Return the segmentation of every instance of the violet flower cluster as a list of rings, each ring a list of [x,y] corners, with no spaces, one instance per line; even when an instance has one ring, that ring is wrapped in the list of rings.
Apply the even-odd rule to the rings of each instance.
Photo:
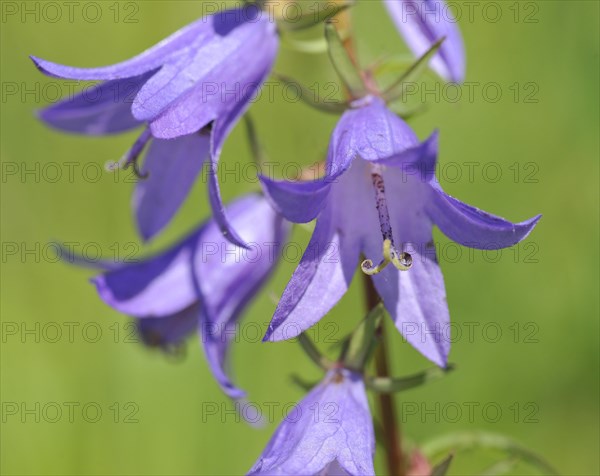
[[[482,249],[497,249],[515,245],[532,231],[540,216],[515,224],[464,203],[444,192],[434,174],[439,151],[437,131],[421,142],[407,123],[392,111],[372,79],[358,95],[351,91],[346,110],[332,132],[323,176],[317,180],[291,182],[260,176],[263,192],[246,195],[225,206],[221,199],[216,167],[225,140],[273,69],[284,21],[271,17],[256,2],[201,18],[136,57],[107,67],[85,68],[65,66],[32,56],[40,72],[58,78],[99,81],[93,89],[43,109],[38,116],[47,124],[62,131],[87,135],[108,135],[139,129],[139,137],[117,166],[133,167],[139,176],[131,204],[141,239],[150,240],[164,230],[185,200],[204,165],[209,163],[208,198],[213,215],[172,247],[136,263],[107,264],[93,282],[101,299],[112,308],[136,320],[143,343],[167,350],[178,346],[190,335],[197,335],[214,378],[228,397],[240,400],[246,393],[235,385],[228,363],[231,336],[223,331],[242,318],[250,302],[264,287],[275,268],[292,223],[316,222],[312,237],[275,310],[264,340],[275,341],[294,338],[318,322],[342,299],[357,271],[368,275],[398,330],[417,351],[442,368],[447,367],[450,343],[440,334],[450,321],[442,273],[437,260],[432,235],[433,225],[461,245]],[[366,368],[376,336],[374,331],[351,335],[339,361],[326,367],[326,377],[300,402],[301,418],[283,421],[248,474],[374,475],[375,434],[366,392]],[[461,34],[454,19],[435,14],[445,7],[443,0],[383,0],[391,18],[417,59],[432,52],[429,65],[445,81],[461,82],[465,76],[465,55]],[[234,253],[206,253],[207,246],[233,246]],[[241,251],[258,250],[256,259],[240,259]],[[330,407],[314,418],[313,407]]]

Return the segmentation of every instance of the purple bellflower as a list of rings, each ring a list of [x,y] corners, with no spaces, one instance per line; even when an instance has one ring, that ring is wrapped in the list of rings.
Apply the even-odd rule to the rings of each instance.
[[[373,463],[375,444],[373,425],[362,376],[355,372],[343,369],[329,371],[322,383],[311,390],[307,395],[279,426],[260,457],[248,473],[250,475],[341,475],[370,476],[375,474]]]
[[[436,55],[432,59],[430,63],[431,68],[445,80],[459,83],[464,81],[465,75],[465,52],[461,33],[456,21],[444,0],[384,0],[388,11],[397,28],[416,57],[420,57],[436,42],[445,37],[445,39]]]
[[[216,167],[224,141],[232,128],[248,107],[272,69],[278,49],[278,36],[275,25],[266,14],[252,4],[241,8],[228,10],[199,19],[132,59],[110,66],[95,68],[78,68],[61,65],[31,56],[40,71],[47,75],[67,79],[104,81],[91,90],[45,109],[40,115],[44,121],[61,130],[92,135],[110,134],[124,131],[143,125],[147,126],[124,159],[125,165],[134,164],[149,141],[153,141],[148,158],[159,169],[157,175],[168,169],[168,178],[152,178],[149,186],[141,185],[135,199],[136,214],[142,236],[147,239],[155,235],[169,220],[178,208],[206,159],[210,160],[209,195],[215,219],[228,239],[239,246],[244,243],[228,222],[220,196]],[[156,213],[151,212],[155,206],[159,208]],[[186,177],[180,182],[172,179]]]
[[[223,237],[214,219],[209,220],[175,246],[153,257],[137,262],[120,265],[93,279],[101,298],[114,309],[137,319],[141,337],[146,344],[168,348],[176,345],[193,332],[199,333],[210,368],[225,393],[232,398],[242,398],[245,393],[233,384],[227,370],[227,357],[233,330],[243,311],[273,271],[289,226],[262,195],[253,194],[237,200],[226,208],[230,218],[250,245],[248,249],[236,247]]]
[[[434,224],[448,237],[462,245],[479,249],[498,249],[514,245],[529,235],[540,216],[515,224],[463,203],[444,193],[434,175],[437,155],[437,132],[422,144],[407,124],[388,109],[380,97],[368,96],[353,103],[353,108],[345,112],[334,130],[328,152],[325,177],[309,182],[277,181],[261,177],[266,192],[279,211],[291,221],[300,223],[318,219],[311,240],[278,305],[265,338],[276,341],[291,338],[319,321],[346,293],[356,269],[361,253],[368,258],[361,265],[362,271],[371,276],[376,288],[397,327],[407,340],[425,356],[440,366],[446,366],[450,343],[442,336],[450,321],[443,279],[432,238],[432,228]]]

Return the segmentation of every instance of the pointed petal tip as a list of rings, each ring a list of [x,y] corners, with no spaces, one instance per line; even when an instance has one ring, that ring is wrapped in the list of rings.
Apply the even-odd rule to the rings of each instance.
[[[298,337],[303,331],[301,327],[295,324],[290,325],[286,325],[283,322],[281,325],[274,327],[270,325],[263,338],[261,342],[269,342],[271,343],[285,341]]]
[[[265,333],[265,334],[262,339],[262,341],[263,343],[268,342],[274,342],[274,340],[272,338],[272,336],[274,332],[274,327],[273,329],[270,325],[269,327]]]
[[[515,224],[515,232],[518,236],[518,240],[515,244],[525,239],[533,230],[541,219],[543,215],[539,214],[531,218],[522,222]]]
[[[235,401],[242,400],[246,398],[247,396],[247,392],[241,389],[236,387],[232,384],[230,384],[226,386],[221,386],[223,392],[230,398]]]
[[[445,371],[450,370],[448,362],[449,352],[450,349],[444,349],[443,346],[436,345],[435,352],[422,352],[424,356],[436,365]]]
[[[40,72],[47,76],[54,77],[60,77],[48,69],[48,65],[49,65],[53,64],[49,62],[33,55],[29,55],[29,57]]]
[[[160,232],[162,228],[159,228],[148,225],[145,221],[141,220],[137,215],[135,218],[137,233],[140,238],[144,244],[149,244],[156,236]]]
[[[229,242],[238,247],[247,250],[251,249],[250,248],[249,244],[244,240],[231,228],[222,226],[220,229],[223,235]]]
[[[118,310],[117,303],[114,299],[112,294],[106,283],[105,277],[103,274],[90,278],[90,283],[94,285],[96,289],[98,295],[103,302],[109,306],[113,308]]]

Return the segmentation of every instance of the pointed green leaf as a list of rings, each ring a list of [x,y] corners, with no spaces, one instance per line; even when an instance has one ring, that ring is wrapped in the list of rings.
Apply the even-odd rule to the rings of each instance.
[[[286,76],[277,73],[273,73],[274,77],[285,84],[297,88],[301,100],[306,104],[322,112],[333,114],[340,114],[344,112],[348,106],[346,103],[331,99],[323,100],[316,91],[313,91],[307,88],[298,82]]]
[[[350,0],[338,1],[334,2],[330,0],[313,3],[305,2],[296,3],[301,10],[300,15],[288,18],[283,17],[278,19],[278,23],[285,29],[291,31],[296,31],[309,28],[330,20],[340,12],[354,5],[354,1]]]
[[[435,43],[419,58],[391,85],[385,91],[382,96],[387,103],[398,99],[404,95],[406,83],[413,81],[424,71],[429,61],[438,50],[445,39],[445,36]]]
[[[362,371],[365,365],[371,356],[376,344],[376,332],[379,325],[384,314],[384,306],[380,303],[372,309],[366,317],[358,326],[349,338],[348,343],[344,350],[343,357],[343,362],[346,367]]]
[[[433,367],[429,369],[411,376],[399,378],[377,377],[372,377],[366,380],[367,386],[374,391],[381,393],[391,393],[403,391],[417,387],[434,380],[439,379],[454,368],[451,364],[445,370],[438,367]]]
[[[552,466],[541,457],[512,439],[502,435],[484,432],[458,432],[441,437],[431,441],[424,445],[422,449],[423,453],[430,459],[434,458],[436,455],[450,451],[456,452],[461,451],[479,449],[489,449],[501,451],[530,465],[538,469],[544,474],[553,475],[559,474]]]
[[[334,365],[334,363],[325,357],[317,348],[309,337],[305,333],[301,333],[298,337],[300,343],[304,351],[307,355],[314,363],[320,367],[325,370],[331,369]]]
[[[431,476],[445,476],[447,473],[454,456],[454,454],[449,454],[444,460],[434,467],[432,471]]]
[[[327,41],[329,56],[338,75],[348,90],[354,98],[362,97],[366,92],[362,78],[358,68],[354,61],[349,55],[344,45],[343,41],[334,25],[328,22],[325,25],[325,37]]]

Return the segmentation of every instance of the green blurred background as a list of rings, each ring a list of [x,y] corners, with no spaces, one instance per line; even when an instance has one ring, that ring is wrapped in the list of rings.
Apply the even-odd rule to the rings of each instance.
[[[258,430],[238,422],[210,374],[196,341],[188,342],[184,358],[168,357],[128,341],[129,321],[100,302],[88,280],[92,273],[57,263],[46,243],[55,239],[74,242],[92,254],[98,249],[109,257],[147,253],[138,243],[129,208],[132,185],[124,175],[99,174],[106,161],[118,159],[136,137],[135,132],[108,138],[88,138],[64,135],[43,127],[35,118],[34,110],[69,92],[68,83],[42,77],[28,59],[29,53],[63,63],[85,66],[108,64],[130,57],[197,17],[202,10],[201,1],[98,2],[102,18],[92,23],[98,10],[81,2],[70,21],[67,6],[60,2],[2,2],[1,61],[2,99],[1,124],[2,181],[1,396],[2,403],[1,466],[2,474],[243,474],[254,462],[283,414],[280,406],[266,428]],[[471,19],[465,3],[459,2],[473,96],[454,101],[454,93],[429,80],[428,110],[410,122],[422,139],[435,128],[441,129],[441,181],[448,192],[468,202],[518,222],[540,212],[545,216],[530,237],[514,251],[505,250],[499,257],[456,248],[437,232],[455,332],[451,360],[458,368],[444,379],[397,396],[405,438],[416,445],[453,431],[481,429],[510,435],[547,458],[564,474],[599,474],[598,391],[598,93],[599,7],[596,1],[496,2],[475,2]],[[293,251],[247,314],[246,337],[233,347],[233,366],[241,386],[249,391],[249,399],[267,413],[269,402],[292,403],[304,393],[290,382],[291,372],[313,381],[320,376],[295,343],[257,344],[257,326],[264,327],[293,268]],[[272,102],[265,96],[251,108],[271,160],[309,164],[321,159],[336,118],[284,100],[279,87]],[[360,1],[354,12],[360,55],[365,64],[385,53],[406,53],[405,47],[379,1]],[[356,279],[350,292],[318,328],[319,346],[326,350],[361,318],[360,280]],[[276,69],[311,82],[335,79],[324,56],[299,53],[284,46]],[[150,250],[161,249],[208,214],[205,186],[199,182],[180,214]],[[393,371],[400,376],[430,366],[394,332],[390,339]],[[237,127],[226,144],[222,160],[231,167],[251,160],[242,127]],[[493,455],[458,456],[453,474],[471,473],[491,462]],[[226,199],[257,188],[256,183],[237,183],[228,176],[223,186]],[[297,228],[293,238],[304,246],[310,234]],[[377,469],[385,475],[381,447],[377,450]],[[58,22],[56,16],[51,3],[63,8]],[[467,162],[479,163],[470,178]],[[535,472],[519,465],[514,474]],[[21,17],[24,8],[39,12]],[[207,404],[219,411],[207,416]],[[491,102],[499,87],[503,97]]]

